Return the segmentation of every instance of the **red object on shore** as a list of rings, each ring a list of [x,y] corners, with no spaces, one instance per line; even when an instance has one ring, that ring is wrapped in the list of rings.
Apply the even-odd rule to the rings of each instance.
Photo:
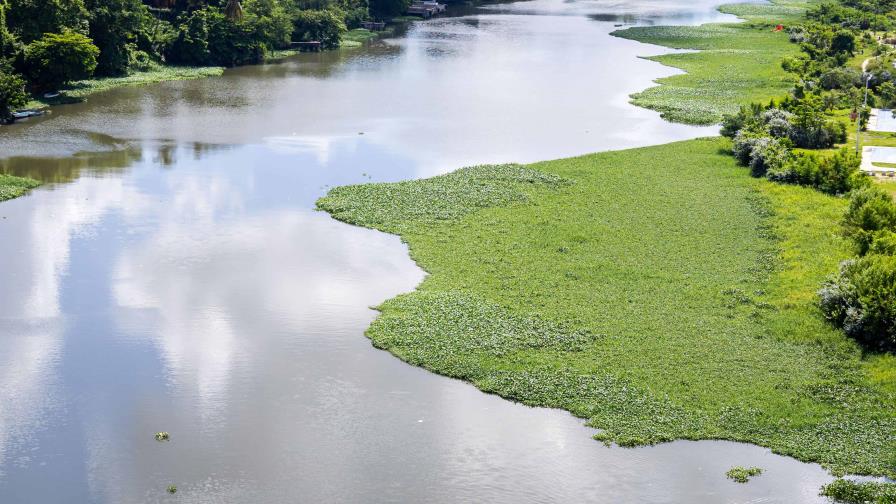
[[[782,24],[777,24],[774,30],[776,32],[782,31],[784,27]]]
[[[855,122],[858,117],[858,114],[856,110],[855,109],[849,114],[850,120],[851,122]]]

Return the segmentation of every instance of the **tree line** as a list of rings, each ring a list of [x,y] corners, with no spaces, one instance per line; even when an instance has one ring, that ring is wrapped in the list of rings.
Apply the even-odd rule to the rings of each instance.
[[[293,41],[320,41],[325,49],[336,47],[345,31],[371,19],[387,19],[403,13],[411,0],[0,0],[0,121],[10,120],[15,109],[25,106],[30,95],[54,91],[70,82],[94,77],[123,76],[135,71],[147,71],[160,65],[231,66],[261,62],[269,51],[286,48]]]

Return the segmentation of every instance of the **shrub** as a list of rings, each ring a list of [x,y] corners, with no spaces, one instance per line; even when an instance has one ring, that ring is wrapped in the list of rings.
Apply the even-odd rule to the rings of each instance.
[[[819,291],[819,305],[826,318],[864,346],[874,350],[893,351],[896,347],[896,256],[877,254],[870,254],[860,258],[843,262],[839,274],[826,282]]]
[[[92,75],[97,65],[99,50],[88,37],[71,31],[57,34],[53,33],[46,34],[40,39],[27,46],[25,50],[25,62],[29,71],[32,82],[40,89],[57,89],[66,83],[77,80],[86,79]]]
[[[881,188],[871,185],[853,192],[849,206],[844,217],[844,226],[846,235],[852,239],[860,255],[866,254],[870,249],[875,239],[884,231],[896,231],[896,205],[889,194]]]
[[[347,28],[341,18],[333,12],[329,10],[300,10],[296,15],[294,19],[294,29],[293,36],[296,40],[303,41],[321,41],[323,48],[331,48],[338,47],[342,34],[346,32]]]
[[[723,116],[722,125],[720,133],[724,136],[730,138],[734,138],[739,131],[746,128],[755,129],[754,126],[759,123],[759,117],[762,111],[762,106],[758,104],[752,104],[748,106],[741,106],[740,110],[735,114],[727,114]]]
[[[762,120],[767,131],[774,137],[781,138],[788,138],[792,127],[791,122],[794,115],[789,112],[776,108],[770,108],[762,113]]]
[[[0,122],[7,123],[13,120],[12,113],[17,109],[25,106],[28,101],[28,95],[24,92],[25,81],[19,76],[14,74],[6,73],[0,70]]]
[[[826,71],[820,75],[819,80],[821,87],[828,90],[837,89],[845,89],[863,85],[862,75],[860,71],[847,67],[836,67]]]
[[[818,177],[816,182],[812,185],[822,191],[831,194],[844,194],[851,190],[868,184],[870,180],[860,171],[861,157],[844,147],[832,156],[821,158],[818,164]]]
[[[735,157],[739,163],[750,168],[752,175],[758,177],[764,176],[768,170],[776,170],[788,160],[789,151],[785,143],[776,138],[741,130],[735,137],[733,148]]]

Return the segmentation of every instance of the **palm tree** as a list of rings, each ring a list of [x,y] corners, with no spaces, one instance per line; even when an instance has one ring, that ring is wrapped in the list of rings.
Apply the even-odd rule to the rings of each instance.
[[[234,21],[238,21],[242,19],[243,15],[242,8],[239,0],[228,0],[228,1],[225,7],[224,12],[228,19]]]

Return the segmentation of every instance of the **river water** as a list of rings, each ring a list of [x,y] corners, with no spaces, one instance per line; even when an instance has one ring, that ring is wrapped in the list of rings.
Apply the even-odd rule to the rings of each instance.
[[[362,333],[376,314],[369,307],[413,288],[423,277],[398,238],[338,223],[313,208],[314,200],[336,185],[429,176],[472,163],[537,160],[714,134],[715,129],[666,124],[655,113],[628,105],[626,96],[675,71],[636,57],[664,50],[607,35],[621,23],[695,23],[726,18],[713,10],[713,1],[607,0],[587,1],[538,0],[468,11],[467,15],[416,23],[399,36],[357,50],[301,55],[276,64],[229,70],[223,77],[110,91],[38,119],[0,129],[0,172],[28,175],[49,182],[28,196],[0,204],[0,503],[187,503],[393,502],[818,503],[818,487],[831,478],[816,465],[799,463],[754,446],[723,442],[678,442],[638,449],[609,448],[590,439],[593,431],[565,412],[525,407],[480,392],[465,383],[430,374],[373,348]],[[724,479],[732,465],[760,465],[766,472],[745,486]],[[156,431],[170,431],[170,442],[154,441]]]

